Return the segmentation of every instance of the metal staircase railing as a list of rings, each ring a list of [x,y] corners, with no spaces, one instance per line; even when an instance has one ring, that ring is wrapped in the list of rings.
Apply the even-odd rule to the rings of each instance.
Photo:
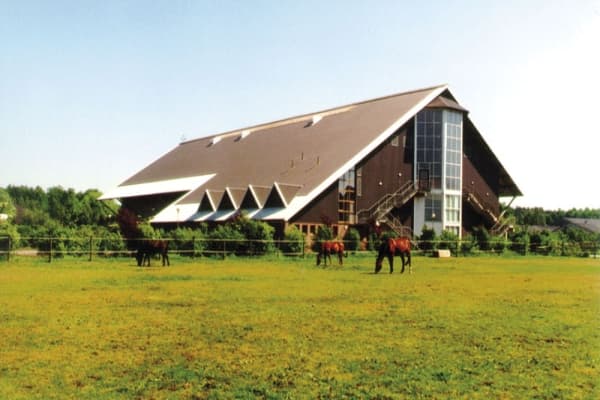
[[[413,232],[412,228],[403,225],[402,222],[391,214],[387,214],[381,218],[380,222],[386,224],[393,231],[399,236],[404,236],[412,238],[413,236]]]
[[[490,206],[478,196],[473,192],[465,192],[464,196],[467,202],[474,206],[475,210],[484,216],[492,223],[492,227],[490,228],[490,232],[494,234],[504,234],[510,227],[503,217],[504,213],[503,211],[499,216],[495,214]]]
[[[395,192],[386,194],[370,207],[367,209],[358,210],[357,215],[358,222],[366,222],[373,219],[381,219],[389,213],[394,208],[404,204],[419,191],[413,181],[408,181]]]
[[[367,209],[362,209],[357,212],[357,219],[359,223],[364,223],[375,220],[385,224],[397,234],[403,236],[413,237],[413,233],[411,228],[403,225],[400,220],[390,214],[393,209],[403,205],[415,195],[419,191],[416,185],[412,181],[408,181],[393,193],[389,193],[383,196],[375,203]]]

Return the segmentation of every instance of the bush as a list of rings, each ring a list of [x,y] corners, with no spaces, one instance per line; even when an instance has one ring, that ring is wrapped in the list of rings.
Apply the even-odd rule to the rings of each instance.
[[[330,227],[322,225],[320,225],[317,230],[313,239],[312,250],[318,252],[321,246],[322,242],[334,239],[333,238],[333,233]]]
[[[126,249],[125,244],[121,235],[119,232],[106,229],[100,229],[96,234],[96,240],[95,244],[98,254],[106,256],[117,256],[123,253]]]
[[[233,229],[241,233],[245,240],[245,241],[239,243],[236,253],[243,255],[263,255],[269,252],[272,252],[274,248],[273,236],[274,232],[274,228],[265,222],[256,220],[249,219],[244,215],[242,215],[233,222]]]
[[[367,240],[366,249],[370,251],[374,251],[378,249],[381,242],[377,235],[374,233],[370,233]]]
[[[201,255],[205,248],[205,234],[202,227],[198,229],[194,229],[185,227],[179,227],[167,234],[173,239],[170,244],[169,247],[171,251],[177,251],[183,255],[192,257]]]
[[[242,233],[238,231],[230,224],[219,225],[207,234],[207,249],[211,254],[215,253],[225,255],[237,254],[240,245],[245,239]]]
[[[535,232],[530,235],[530,247],[531,251],[537,254],[546,255],[559,255],[561,251],[561,248],[558,235],[552,233],[546,230],[544,230],[539,232]]]
[[[437,239],[436,234],[433,228],[431,229],[424,225],[421,235],[419,237],[419,246],[421,250],[427,251],[431,251],[436,250],[437,244]]]
[[[19,246],[20,236],[17,227],[13,225],[8,222],[0,222],[0,252],[7,252]]]
[[[472,254],[476,251],[478,247],[476,239],[471,235],[465,235],[460,242],[460,250],[462,255],[468,255]]]
[[[485,227],[481,226],[482,227],[477,227],[473,228],[472,234],[476,241],[479,249],[483,251],[489,251],[491,248],[491,236]]]
[[[446,249],[450,250],[452,254],[456,255],[458,254],[459,240],[459,236],[454,233],[448,230],[444,230],[440,236],[437,242],[438,244],[437,248],[442,249]]]
[[[281,251],[285,254],[298,254],[302,253],[305,240],[303,234],[296,226],[290,226],[285,229],[284,235],[284,240],[281,246]]]
[[[353,228],[349,228],[346,232],[343,238],[344,244],[345,244],[345,248],[349,251],[355,251],[359,249],[360,247],[360,236],[359,231]]]
[[[506,240],[503,236],[490,236],[490,248],[495,252],[500,254],[505,252],[508,247],[508,244]]]
[[[525,231],[520,231],[512,234],[510,238],[511,242],[510,249],[518,254],[527,255],[529,250],[530,244],[530,238],[529,234]]]

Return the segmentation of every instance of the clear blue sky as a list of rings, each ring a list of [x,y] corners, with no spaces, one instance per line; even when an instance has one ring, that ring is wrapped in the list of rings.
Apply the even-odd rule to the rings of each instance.
[[[445,83],[468,110],[483,136],[524,193],[513,205],[540,206],[548,209],[600,207],[600,113],[600,0],[556,1],[546,0],[496,1],[376,1],[0,1],[0,186],[19,185],[109,190],[175,146],[184,138],[189,139],[389,94]]]

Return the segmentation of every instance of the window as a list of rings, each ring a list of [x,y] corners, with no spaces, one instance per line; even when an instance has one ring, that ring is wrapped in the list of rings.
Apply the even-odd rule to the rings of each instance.
[[[338,218],[339,222],[346,223],[355,223],[355,203],[356,199],[355,172],[355,168],[353,167],[344,174],[338,181]]]
[[[445,152],[446,156],[445,165],[446,170],[445,179],[445,189],[458,191],[461,190],[462,152],[462,114],[452,111],[444,111],[446,135],[446,148]]]
[[[460,222],[460,196],[456,195],[445,195],[445,222],[448,223],[455,223],[455,224]]]
[[[428,170],[430,182],[429,184],[432,189],[441,189],[442,169],[442,153],[443,111],[436,109],[424,109],[417,114],[416,121],[416,139],[417,145],[416,158],[417,170]]]
[[[441,212],[442,214],[442,200],[441,196],[432,194],[425,198],[425,221],[441,221],[442,217]]]

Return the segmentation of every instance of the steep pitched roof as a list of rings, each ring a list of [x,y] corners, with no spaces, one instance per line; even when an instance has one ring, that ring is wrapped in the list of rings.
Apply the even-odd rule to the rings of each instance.
[[[185,194],[155,217],[153,222],[168,222],[177,220],[222,220],[233,214],[235,210],[226,211],[232,206],[239,207],[243,201],[246,206],[260,206],[250,215],[263,219],[290,219],[343,174],[371,152],[419,111],[444,93],[449,99],[442,100],[445,104],[460,107],[444,85],[379,98],[214,135],[184,142],[119,185],[116,190],[102,198],[135,196],[137,187],[151,185],[159,194],[162,187],[174,192],[178,182],[186,182],[179,187]],[[199,185],[191,188],[186,177],[198,179]],[[239,188],[234,193],[229,188]],[[216,193],[223,193],[218,199]]]

